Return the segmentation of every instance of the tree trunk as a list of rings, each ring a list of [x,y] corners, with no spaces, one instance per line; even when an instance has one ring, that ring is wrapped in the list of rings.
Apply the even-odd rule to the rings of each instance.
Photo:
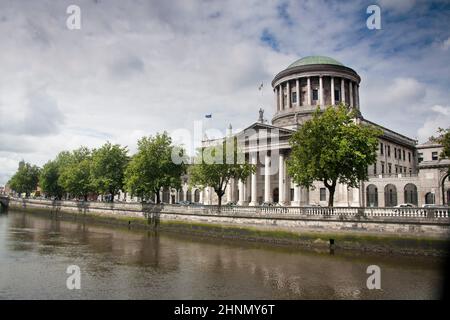
[[[333,187],[328,189],[329,191],[329,198],[328,205],[329,207],[333,207],[334,201],[335,187]]]
[[[161,201],[160,196],[160,192],[158,192],[160,191],[156,192],[157,202],[158,205]]]
[[[112,204],[114,201],[114,195],[115,197],[114,191],[110,191],[111,196],[111,200]]]
[[[337,180],[332,180],[332,183],[330,184],[328,183],[328,179],[324,179],[324,183],[325,187],[329,190],[329,196],[328,205],[329,207],[333,207],[334,201],[334,197],[336,185]]]

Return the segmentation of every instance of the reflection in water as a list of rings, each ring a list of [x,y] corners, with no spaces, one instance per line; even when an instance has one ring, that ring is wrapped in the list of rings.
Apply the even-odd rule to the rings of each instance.
[[[439,298],[440,285],[443,278],[441,270],[442,261],[436,258],[399,257],[356,253],[306,251],[297,249],[235,242],[224,243],[217,240],[170,235],[100,226],[81,222],[63,221],[17,212],[0,215],[0,299],[26,298],[31,299],[232,299],[397,299],[426,299]],[[380,265],[382,274],[382,290],[367,290],[366,285],[366,267],[372,264]],[[81,268],[81,290],[67,290],[66,285],[66,267],[75,264]]]

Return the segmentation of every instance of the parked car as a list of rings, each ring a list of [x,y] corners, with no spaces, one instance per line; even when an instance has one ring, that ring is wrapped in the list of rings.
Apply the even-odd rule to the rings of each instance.
[[[423,206],[421,207],[426,208],[430,208],[441,207],[440,205],[436,204],[423,204]]]
[[[393,207],[397,208],[412,208],[417,207],[413,204],[409,203],[401,203],[403,204],[399,204]]]
[[[261,206],[268,207],[282,207],[282,205],[276,202],[263,202]]]
[[[194,203],[190,201],[181,201],[176,204],[183,205],[193,205]]]

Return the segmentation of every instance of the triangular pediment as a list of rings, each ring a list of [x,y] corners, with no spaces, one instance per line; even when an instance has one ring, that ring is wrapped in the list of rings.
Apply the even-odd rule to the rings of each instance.
[[[264,123],[258,122],[256,122],[239,132],[235,134],[235,136],[239,136],[243,135],[250,130],[253,130],[257,132],[261,130],[263,130],[269,132],[273,132],[274,130],[278,130],[280,136],[288,136],[292,135],[295,131],[293,130],[275,126]]]

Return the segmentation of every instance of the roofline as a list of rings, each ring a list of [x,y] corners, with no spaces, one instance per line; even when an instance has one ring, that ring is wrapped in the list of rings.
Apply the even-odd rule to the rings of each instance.
[[[361,120],[368,123],[378,127],[386,131],[394,134],[400,136],[400,137],[410,141],[414,146],[417,146],[417,140],[411,138],[396,132],[383,126],[368,120],[362,117],[361,116]]]
[[[361,78],[356,71],[351,68],[344,66],[332,64],[307,64],[309,65],[304,65],[287,68],[276,74],[274,78],[271,83],[272,87],[274,87],[275,82],[286,76],[298,73],[317,71],[336,71],[344,73],[354,77],[358,80],[360,84]]]

